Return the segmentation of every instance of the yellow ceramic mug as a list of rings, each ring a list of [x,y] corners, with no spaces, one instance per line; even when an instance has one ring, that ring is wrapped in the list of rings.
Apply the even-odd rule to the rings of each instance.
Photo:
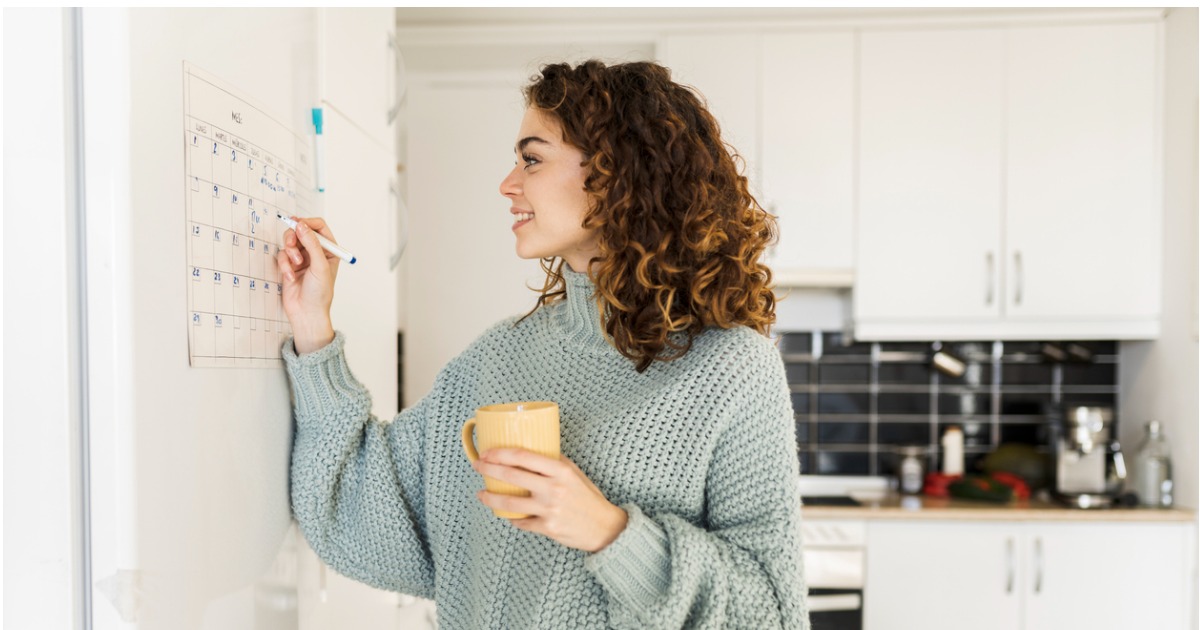
[[[466,421],[462,429],[463,446],[468,458],[473,462],[480,458],[475,443],[482,450],[504,447],[522,448],[555,459],[560,458],[560,439],[559,408],[556,402],[544,401],[526,401],[483,406],[477,409],[474,417]],[[484,475],[486,489],[490,492],[507,495],[528,497],[531,493],[525,489]],[[530,515],[493,509],[494,515],[504,518],[524,518]]]

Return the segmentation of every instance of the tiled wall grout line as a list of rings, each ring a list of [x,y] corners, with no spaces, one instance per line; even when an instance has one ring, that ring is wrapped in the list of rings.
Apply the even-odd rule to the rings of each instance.
[[[780,344],[796,405],[798,451],[805,474],[891,475],[896,464],[895,447],[911,443],[925,447],[930,471],[938,469],[941,434],[948,425],[963,427],[968,469],[998,444],[1011,441],[1031,443],[1044,452],[1050,451],[1050,423],[1066,405],[1085,403],[1116,406],[1117,342],[1081,342],[1092,350],[1095,361],[1057,364],[1043,358],[1043,342],[950,342],[942,345],[968,362],[967,373],[957,379],[934,372],[928,364],[933,342],[845,342],[842,331],[795,333],[784,333]]]

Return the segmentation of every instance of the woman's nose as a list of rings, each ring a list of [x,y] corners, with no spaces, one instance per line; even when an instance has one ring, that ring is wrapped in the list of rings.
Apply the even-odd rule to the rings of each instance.
[[[499,191],[502,196],[510,197],[520,195],[521,189],[520,180],[520,176],[522,172],[519,164],[516,164],[510,172],[502,181],[500,185]]]

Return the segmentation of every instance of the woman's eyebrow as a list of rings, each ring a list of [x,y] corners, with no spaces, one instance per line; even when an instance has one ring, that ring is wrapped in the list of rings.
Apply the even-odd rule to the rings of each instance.
[[[528,144],[535,142],[542,143],[550,147],[551,143],[537,136],[530,136],[522,139],[517,143],[517,147],[513,152],[519,152],[524,150]]]

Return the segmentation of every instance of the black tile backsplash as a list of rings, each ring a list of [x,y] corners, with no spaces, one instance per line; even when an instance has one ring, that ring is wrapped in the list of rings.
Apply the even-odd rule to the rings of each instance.
[[[797,445],[802,474],[885,475],[894,473],[897,446],[918,445],[927,448],[930,469],[940,469],[940,438],[947,425],[963,428],[968,471],[1000,442],[1027,442],[1048,451],[1061,410],[1072,404],[1096,404],[1117,408],[1118,374],[1117,341],[1056,342],[949,342],[941,346],[967,363],[966,373],[953,378],[932,370],[928,361],[935,342],[858,342],[839,332],[782,333],[778,339],[791,389],[796,421]]]
[[[841,414],[847,414],[868,415],[870,410],[870,394],[864,393],[827,392],[821,391],[817,393],[817,413],[834,415]]]
[[[834,364],[821,365],[818,370],[818,382],[822,384],[854,384],[869,383],[871,364]]]

